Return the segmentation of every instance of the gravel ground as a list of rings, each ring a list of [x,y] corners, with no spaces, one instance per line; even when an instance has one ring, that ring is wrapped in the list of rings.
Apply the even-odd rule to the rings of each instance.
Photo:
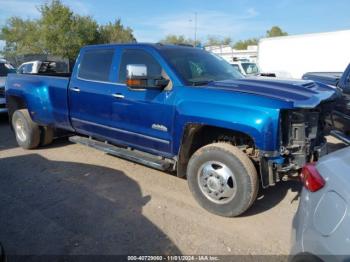
[[[251,209],[239,218],[224,218],[211,214],[200,208],[190,194],[186,180],[149,168],[113,157],[93,149],[70,143],[65,139],[56,140],[52,145],[36,150],[27,151],[18,147],[5,116],[0,116],[0,241],[8,254],[33,254],[37,255],[58,254],[218,254],[251,254],[288,254],[291,246],[291,222],[298,205],[298,196],[299,184],[295,182],[284,182],[275,187],[260,191],[258,199]],[[331,151],[342,147],[341,142],[330,139]]]

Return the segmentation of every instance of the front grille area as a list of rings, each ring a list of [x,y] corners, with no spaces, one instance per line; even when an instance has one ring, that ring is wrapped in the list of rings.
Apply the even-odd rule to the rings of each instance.
[[[315,149],[320,146],[325,142],[324,133],[324,120],[321,111],[317,109],[311,110],[300,110],[284,112],[281,122],[281,154],[287,157],[289,161],[288,165],[294,169],[299,169],[306,163],[312,161],[317,160],[317,155]]]
[[[5,96],[5,89],[4,88],[0,88],[0,98],[6,97]]]

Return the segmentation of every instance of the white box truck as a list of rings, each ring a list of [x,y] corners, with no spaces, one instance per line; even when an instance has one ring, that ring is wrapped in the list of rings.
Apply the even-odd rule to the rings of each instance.
[[[350,62],[350,30],[339,31],[320,33],[287,36],[268,38],[264,38],[259,41],[258,50],[258,64],[262,73],[275,73],[277,77],[288,78],[295,78],[300,79],[305,72],[342,72]]]

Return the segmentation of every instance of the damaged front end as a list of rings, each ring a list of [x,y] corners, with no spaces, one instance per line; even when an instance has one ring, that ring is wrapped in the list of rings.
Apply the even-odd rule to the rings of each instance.
[[[280,128],[279,132],[280,142],[280,151],[273,156],[262,156],[260,160],[260,169],[263,187],[267,187],[273,185],[281,180],[286,180],[297,177],[301,169],[306,163],[316,161],[322,156],[327,154],[327,143],[325,137],[326,133],[325,112],[327,112],[327,104],[322,104],[313,109],[298,109],[281,111],[280,120]]]

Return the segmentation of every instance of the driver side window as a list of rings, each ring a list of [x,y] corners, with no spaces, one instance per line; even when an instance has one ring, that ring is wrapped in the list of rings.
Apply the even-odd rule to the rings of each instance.
[[[126,79],[127,72],[126,67],[131,64],[138,65],[145,65],[147,68],[147,75],[151,78],[156,79],[161,78],[162,74],[162,69],[160,65],[156,60],[156,59],[146,52],[142,50],[134,49],[128,49],[123,52],[121,60],[119,69],[118,82],[121,83],[125,83]]]

